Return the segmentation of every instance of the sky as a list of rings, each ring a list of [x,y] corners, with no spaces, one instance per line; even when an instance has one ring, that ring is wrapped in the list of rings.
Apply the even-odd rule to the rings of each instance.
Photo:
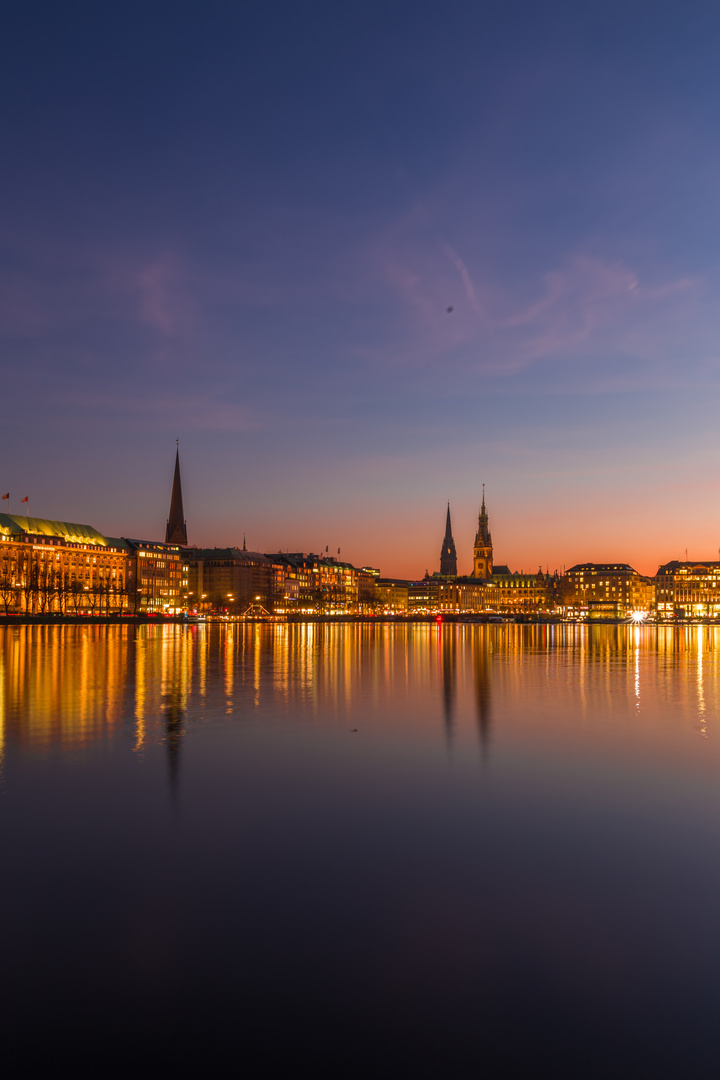
[[[277,551],[325,551],[392,576],[414,577],[437,569],[449,500],[460,572],[469,572],[483,482],[497,562],[526,571],[592,561],[628,562],[647,575],[669,559],[717,558],[720,547],[720,122],[720,5],[694,2],[456,2],[272,3],[38,3],[28,0],[5,11],[0,42],[0,485],[14,514],[27,494],[31,515],[91,524],[105,534],[163,539],[178,438],[189,543]]]

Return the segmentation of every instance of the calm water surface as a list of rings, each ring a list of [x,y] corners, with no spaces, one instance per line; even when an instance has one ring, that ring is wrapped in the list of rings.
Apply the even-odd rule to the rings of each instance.
[[[720,633],[713,628],[378,626],[246,627],[227,624],[198,627],[29,627],[0,629],[0,841],[4,1041],[32,1059],[68,1060],[92,1067],[228,1062],[262,1075],[280,1060],[300,1072],[309,1060],[332,1072],[489,1074],[624,1075],[718,1075],[720,982]]]

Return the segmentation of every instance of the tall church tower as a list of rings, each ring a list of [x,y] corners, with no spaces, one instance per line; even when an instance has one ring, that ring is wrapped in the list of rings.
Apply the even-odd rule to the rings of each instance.
[[[488,528],[488,517],[485,506],[484,483],[483,486],[483,495],[474,547],[473,578],[487,580],[492,577],[493,567],[493,551],[491,535]]]
[[[179,459],[179,445],[176,454],[176,460],[169,515],[166,528],[166,543],[178,544],[184,546],[188,545],[186,523],[184,518]]]
[[[445,535],[441,549],[440,562],[440,576],[457,576],[457,561],[456,550],[452,534],[449,502],[448,504]]]

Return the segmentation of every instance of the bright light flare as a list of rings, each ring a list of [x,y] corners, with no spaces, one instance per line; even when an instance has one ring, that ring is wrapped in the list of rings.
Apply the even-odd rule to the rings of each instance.
[[[648,612],[641,610],[634,610],[630,615],[630,619],[632,623],[638,624],[644,622],[647,617]]]

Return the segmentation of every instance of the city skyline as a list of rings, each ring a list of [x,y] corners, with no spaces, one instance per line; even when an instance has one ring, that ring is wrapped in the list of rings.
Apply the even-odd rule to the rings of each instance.
[[[457,557],[449,500],[446,507],[445,527],[438,561],[422,573],[418,570],[409,574],[399,575],[376,565],[373,571],[382,577],[417,581],[424,577],[442,577],[490,580],[494,574],[534,575],[536,571],[531,566],[509,567],[507,562],[500,563],[495,556],[485,498],[485,483],[483,486],[472,553],[472,567],[467,571]],[[211,543],[201,544],[188,539],[187,522],[184,517],[179,442],[177,438],[168,515],[166,519],[164,544],[179,552],[184,548],[189,556],[192,551],[248,551],[245,531],[241,542],[222,543],[215,540]],[[74,532],[84,530],[101,537],[103,532],[86,523],[68,524],[66,520],[56,520],[29,515],[29,505],[25,506],[25,515],[11,515],[10,493],[4,493],[1,517],[7,514],[6,523],[11,531],[24,530],[56,537],[68,536],[77,541]],[[280,544],[271,544],[264,548],[250,549],[250,554],[259,554],[261,558],[304,553],[312,559],[343,563],[358,570],[372,566],[372,559],[351,559],[338,548],[337,557],[329,544],[304,549]],[[630,566],[629,559],[593,559],[580,556],[570,563],[551,568],[549,563],[536,563],[537,574],[556,577],[582,565],[600,565]],[[682,558],[667,558],[658,564],[658,573],[671,563],[715,564],[715,560],[701,557],[691,558],[687,550]],[[132,530],[126,530],[121,538],[109,538],[109,544],[135,545],[139,540],[129,538]],[[148,534],[141,542],[157,548],[164,547],[159,537]],[[648,573],[640,570],[641,576],[654,577],[655,571]],[[29,503],[29,496],[19,498],[21,505]]]
[[[247,545],[247,530],[242,528],[242,538],[208,537],[207,525],[200,523],[199,534],[205,538],[205,543],[193,539],[193,520],[188,540],[187,523],[184,519],[179,443],[176,438],[177,445],[173,468],[169,509],[164,528],[155,527],[144,533],[126,526],[133,516],[121,513],[115,520],[123,521],[122,528],[114,530],[124,537],[133,536],[156,542],[165,534],[165,541],[195,548],[232,548],[245,549]],[[630,564],[644,576],[653,576],[658,568],[673,560],[704,562],[713,561],[712,552],[698,553],[689,549],[670,555],[665,552],[652,570],[637,566],[631,558],[623,557],[620,539],[609,537],[610,547],[619,552],[615,557],[594,557],[576,552],[574,558],[560,564],[530,557],[523,562],[504,558],[505,549],[500,551],[500,559],[494,558],[495,564],[509,565],[512,572],[533,574],[539,569],[550,574],[563,573],[577,563],[585,562]],[[303,552],[321,557],[336,557],[357,567],[379,565],[378,559],[364,558],[361,551],[353,557],[339,546],[334,547],[332,540],[303,546],[288,544],[281,538],[281,543],[251,544],[249,549],[260,552]],[[463,536],[453,545],[458,577],[475,575],[474,554],[483,520],[487,529],[487,516],[485,512],[485,484],[483,484],[474,529],[474,543]],[[439,560],[437,555],[422,569],[416,566],[408,572],[400,573],[380,564],[382,576],[415,580],[426,574],[441,572],[442,552]],[[29,515],[28,496],[16,496],[9,493],[3,495],[2,513],[21,518]],[[455,527],[451,525],[451,511],[454,520],[455,515],[449,500],[446,507],[445,528],[441,548],[445,549],[448,537],[454,542]],[[36,513],[34,505],[32,517],[41,520],[69,521],[72,515],[60,513],[55,517]],[[86,520],[81,523],[95,529],[98,523]],[[101,534],[110,535],[112,530],[99,528]],[[267,528],[260,527],[260,535],[269,535]],[[20,506],[16,515],[12,498]],[[343,528],[335,524],[334,533]],[[493,548],[490,542],[491,562]],[[524,541],[525,551],[529,542]],[[512,543],[509,550],[516,550]]]
[[[720,285],[715,204],[720,157],[715,120],[719,96],[714,51],[720,13],[695,2],[676,12],[643,2],[588,10],[556,2],[539,9],[526,1],[492,13],[463,4],[421,10],[402,3],[343,10],[324,4],[242,12],[216,7],[200,16],[163,4],[84,11],[81,21],[47,3],[11,12],[2,59],[12,104],[2,119],[4,220],[0,230],[0,324],[3,384],[2,492],[29,494],[35,513],[93,523],[109,534],[163,535],[167,447],[180,436],[192,536],[197,544],[249,542],[256,549],[334,550],[406,577],[437,563],[437,510],[451,502],[460,569],[469,569],[481,482],[487,482],[499,559],[520,569],[567,567],[577,560],[628,561],[646,574],[670,558],[708,558],[720,548],[720,489],[716,427]]]

